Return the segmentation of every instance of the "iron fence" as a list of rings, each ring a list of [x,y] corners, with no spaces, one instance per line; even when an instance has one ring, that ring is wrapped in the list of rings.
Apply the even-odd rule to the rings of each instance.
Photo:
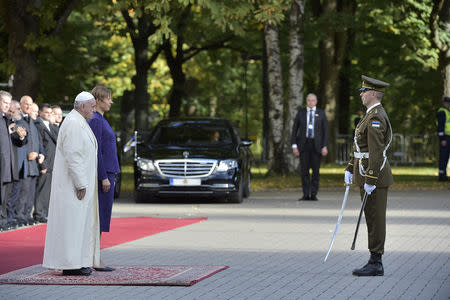
[[[422,134],[414,134],[405,136],[401,134],[395,133],[392,140],[388,153],[389,162],[394,165],[403,164],[409,164],[413,166],[416,164],[432,164],[437,162],[438,158],[438,139],[436,135]],[[353,143],[353,136],[349,134],[338,134],[335,141],[336,157],[336,163],[341,164],[346,164],[352,155]]]

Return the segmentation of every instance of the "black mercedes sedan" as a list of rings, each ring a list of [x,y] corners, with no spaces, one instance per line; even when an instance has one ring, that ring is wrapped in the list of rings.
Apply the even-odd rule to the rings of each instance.
[[[137,141],[134,164],[135,186],[135,202],[148,202],[159,198],[171,196],[190,197],[206,196],[225,199],[229,202],[238,203],[242,202],[243,198],[249,196],[251,175],[250,171],[252,155],[249,147],[253,142],[241,139],[237,130],[229,121],[218,118],[178,118],[160,121],[148,137],[141,141]]]

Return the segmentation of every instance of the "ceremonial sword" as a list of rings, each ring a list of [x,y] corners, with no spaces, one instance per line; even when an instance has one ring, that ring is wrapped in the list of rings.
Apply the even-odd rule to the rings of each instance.
[[[358,232],[361,219],[366,203],[368,197],[368,193],[366,192],[365,192],[362,203],[356,228],[353,241],[351,248],[351,250],[354,250]]]
[[[346,186],[346,188],[342,205],[338,219],[333,235],[331,241],[326,255],[324,259],[324,261],[325,263],[327,259],[330,252],[336,236],[338,229],[340,225],[345,207],[348,196],[349,191],[350,187],[350,184],[345,184]]]

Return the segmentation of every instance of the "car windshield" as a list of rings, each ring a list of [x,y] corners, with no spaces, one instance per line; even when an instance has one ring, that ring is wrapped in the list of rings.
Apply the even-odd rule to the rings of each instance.
[[[155,145],[188,146],[217,146],[225,144],[229,144],[233,142],[230,129],[222,125],[212,124],[184,123],[180,122],[174,122],[162,125],[157,127],[150,140],[150,144]]]

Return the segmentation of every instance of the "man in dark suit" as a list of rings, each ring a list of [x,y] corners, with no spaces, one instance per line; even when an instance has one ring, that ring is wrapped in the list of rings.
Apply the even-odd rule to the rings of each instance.
[[[52,110],[50,105],[45,103],[40,106],[39,112],[39,116],[35,122],[36,127],[38,131],[41,143],[45,153],[46,157],[42,164],[39,164],[40,171],[40,175],[37,180],[35,202],[35,209],[33,215],[35,221],[42,223],[46,223],[47,219],[49,203],[51,184],[53,166],[55,153],[56,149],[57,133],[56,125],[52,125],[50,122],[52,115]]]
[[[317,194],[319,186],[319,170],[322,156],[328,155],[328,128],[326,116],[324,111],[316,107],[317,103],[317,98],[315,94],[308,94],[306,100],[307,107],[300,109],[295,118],[292,131],[291,142],[294,155],[300,156],[300,161],[303,195],[299,200],[312,200],[317,201]],[[310,177],[310,169],[312,169],[312,177]]]
[[[14,142],[13,145],[13,149],[16,156],[17,166],[19,178],[13,182],[11,193],[10,192],[7,207],[7,212],[8,224],[11,228],[15,228],[18,226],[23,226],[28,224],[26,222],[22,222],[18,219],[16,211],[19,199],[20,185],[20,179],[24,178],[24,174],[28,174],[28,162],[25,145],[21,145],[17,146]],[[10,105],[9,114],[12,121],[16,122],[22,119],[20,104],[17,100],[12,100]]]
[[[26,134],[25,128],[15,127],[15,125],[11,120],[8,114],[9,109],[12,97],[11,94],[5,91],[0,91],[0,111],[1,115],[0,122],[0,200],[1,204],[0,217],[0,231],[7,230],[9,229],[7,221],[7,205],[12,186],[13,181],[18,179],[18,172],[15,152],[13,149],[13,142],[18,145],[24,143]]]
[[[39,140],[39,135],[33,120],[31,119],[30,115],[32,112],[33,99],[28,96],[23,96],[20,101],[20,104],[22,112],[22,119],[16,123],[24,127],[25,127],[28,133],[28,141],[26,146],[28,170],[28,174],[24,175],[24,178],[20,180],[20,186],[19,199],[17,207],[17,215],[20,222],[25,222],[29,225],[36,223],[31,216],[31,212],[33,208],[36,188],[36,180],[40,173],[38,167],[38,159],[42,159],[42,152]]]

